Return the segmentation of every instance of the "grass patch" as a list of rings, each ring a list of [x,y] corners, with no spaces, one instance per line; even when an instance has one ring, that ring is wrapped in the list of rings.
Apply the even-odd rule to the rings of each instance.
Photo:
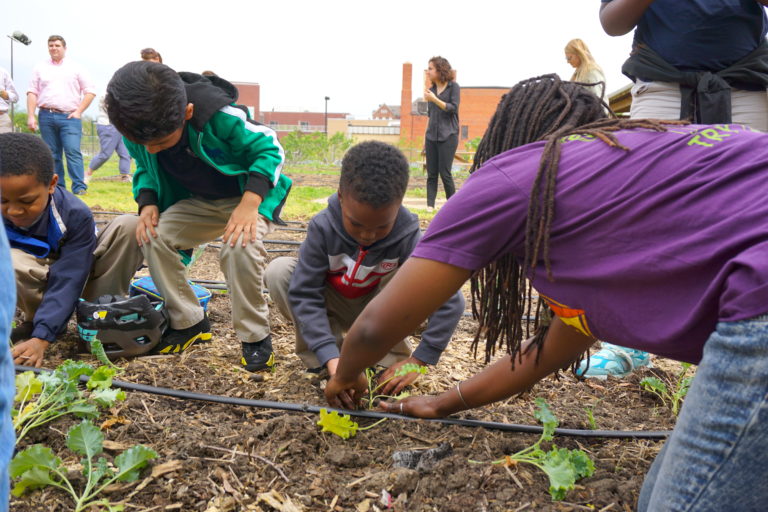
[[[317,201],[331,195],[337,190],[333,187],[294,186],[291,191],[286,201],[281,217],[286,220],[293,220],[300,219],[305,220],[310,218],[326,207],[327,203],[324,201]]]
[[[136,212],[137,206],[132,193],[132,187],[130,183],[114,180],[100,180],[99,178],[119,175],[117,156],[114,156],[95,172],[86,195],[80,197],[88,206],[95,210]],[[326,207],[326,201],[317,201],[331,195],[336,191],[336,187],[294,186],[285,204],[281,217],[285,220],[307,220]],[[317,174],[338,175],[338,169],[331,167],[292,166],[289,173],[300,174]],[[428,213],[425,205],[424,209],[418,208],[410,209],[423,220],[430,220],[434,217],[434,213]],[[426,190],[422,188],[409,189],[406,197],[426,198]],[[85,161],[86,168],[89,162]]]

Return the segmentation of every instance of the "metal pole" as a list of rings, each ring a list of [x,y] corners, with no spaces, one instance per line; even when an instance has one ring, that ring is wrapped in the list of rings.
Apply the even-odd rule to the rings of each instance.
[[[324,132],[327,138],[328,130],[328,111],[327,107],[328,101],[330,98],[327,96],[325,96],[325,106],[324,123],[325,125]]]
[[[11,80],[14,81],[14,64],[13,47],[14,39],[10,36],[8,36],[10,40],[11,50]],[[16,132],[15,123],[14,106],[14,102],[10,102],[10,106],[11,126],[12,132]],[[15,81],[14,84],[15,86]]]

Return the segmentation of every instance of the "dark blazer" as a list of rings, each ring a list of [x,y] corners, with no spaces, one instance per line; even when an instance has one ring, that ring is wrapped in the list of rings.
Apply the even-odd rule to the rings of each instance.
[[[453,135],[458,135],[459,128],[458,111],[460,100],[460,86],[454,81],[450,81],[442,93],[438,94],[435,84],[430,90],[441,100],[446,103],[446,109],[443,110],[433,103],[428,101],[428,111],[429,121],[426,133],[426,140],[442,142],[446,140]]]

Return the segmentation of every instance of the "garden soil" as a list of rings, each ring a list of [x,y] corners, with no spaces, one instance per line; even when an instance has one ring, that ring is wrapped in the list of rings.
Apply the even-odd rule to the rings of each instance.
[[[583,449],[594,459],[595,475],[580,481],[561,503],[550,500],[546,476],[530,465],[489,464],[534,443],[539,436],[438,424],[415,420],[389,420],[348,440],[320,432],[317,415],[182,400],[128,391],[128,398],[98,419],[107,441],[108,459],[138,442],[154,448],[160,455],[136,483],[113,485],[107,497],[125,505],[125,512],[176,511],[226,512],[247,511],[371,511],[388,509],[402,511],[634,511],[643,478],[662,443],[648,440],[619,440],[555,437],[556,446]],[[277,361],[275,371],[255,377],[239,368],[240,346],[231,326],[230,301],[226,293],[215,293],[208,308],[214,340],[175,356],[150,356],[117,363],[124,368],[119,380],[234,397],[324,406],[323,390],[327,375],[306,373],[293,351],[294,327],[271,307],[271,322]],[[659,400],[640,389],[639,381],[646,376],[672,377],[681,367],[676,363],[656,358],[654,369],[642,369],[624,379],[578,381],[569,374],[549,377],[524,394],[485,408],[459,413],[458,417],[501,422],[535,424],[533,398],[545,397],[565,429],[665,430],[674,427],[674,416]],[[412,394],[432,394],[449,388],[483,368],[482,355],[475,358],[469,349],[476,328],[473,319],[463,319],[440,363],[413,385]],[[64,459],[74,477],[79,470],[78,458],[66,450],[64,434],[77,420],[67,417],[31,433],[23,444],[45,443]],[[62,492],[48,488],[11,500],[12,512],[72,511],[72,501]],[[428,470],[394,468],[392,454],[397,451],[425,450],[448,442],[452,453]],[[46,364],[50,368],[68,358],[94,359],[78,353],[74,325],[70,323],[69,334],[50,348]],[[191,278],[223,280],[218,264],[218,250],[210,246],[190,270]],[[269,238],[301,240],[303,232],[279,231]],[[373,421],[361,419],[361,427]]]

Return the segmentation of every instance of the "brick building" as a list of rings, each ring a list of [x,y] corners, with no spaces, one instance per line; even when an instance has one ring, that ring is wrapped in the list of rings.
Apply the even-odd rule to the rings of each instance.
[[[310,111],[299,112],[266,111],[268,112],[261,112],[256,119],[260,122],[270,127],[276,131],[279,137],[294,131],[311,132],[325,132],[325,112],[308,112]],[[327,116],[329,120],[334,119],[346,119],[348,113],[336,113],[328,112]]]
[[[258,119],[260,111],[260,86],[258,83],[240,82],[231,82],[237,89],[239,94],[238,103],[244,105],[248,108],[251,118]]]
[[[393,120],[400,119],[400,106],[393,105],[381,104],[372,114],[372,119],[377,120]]]

